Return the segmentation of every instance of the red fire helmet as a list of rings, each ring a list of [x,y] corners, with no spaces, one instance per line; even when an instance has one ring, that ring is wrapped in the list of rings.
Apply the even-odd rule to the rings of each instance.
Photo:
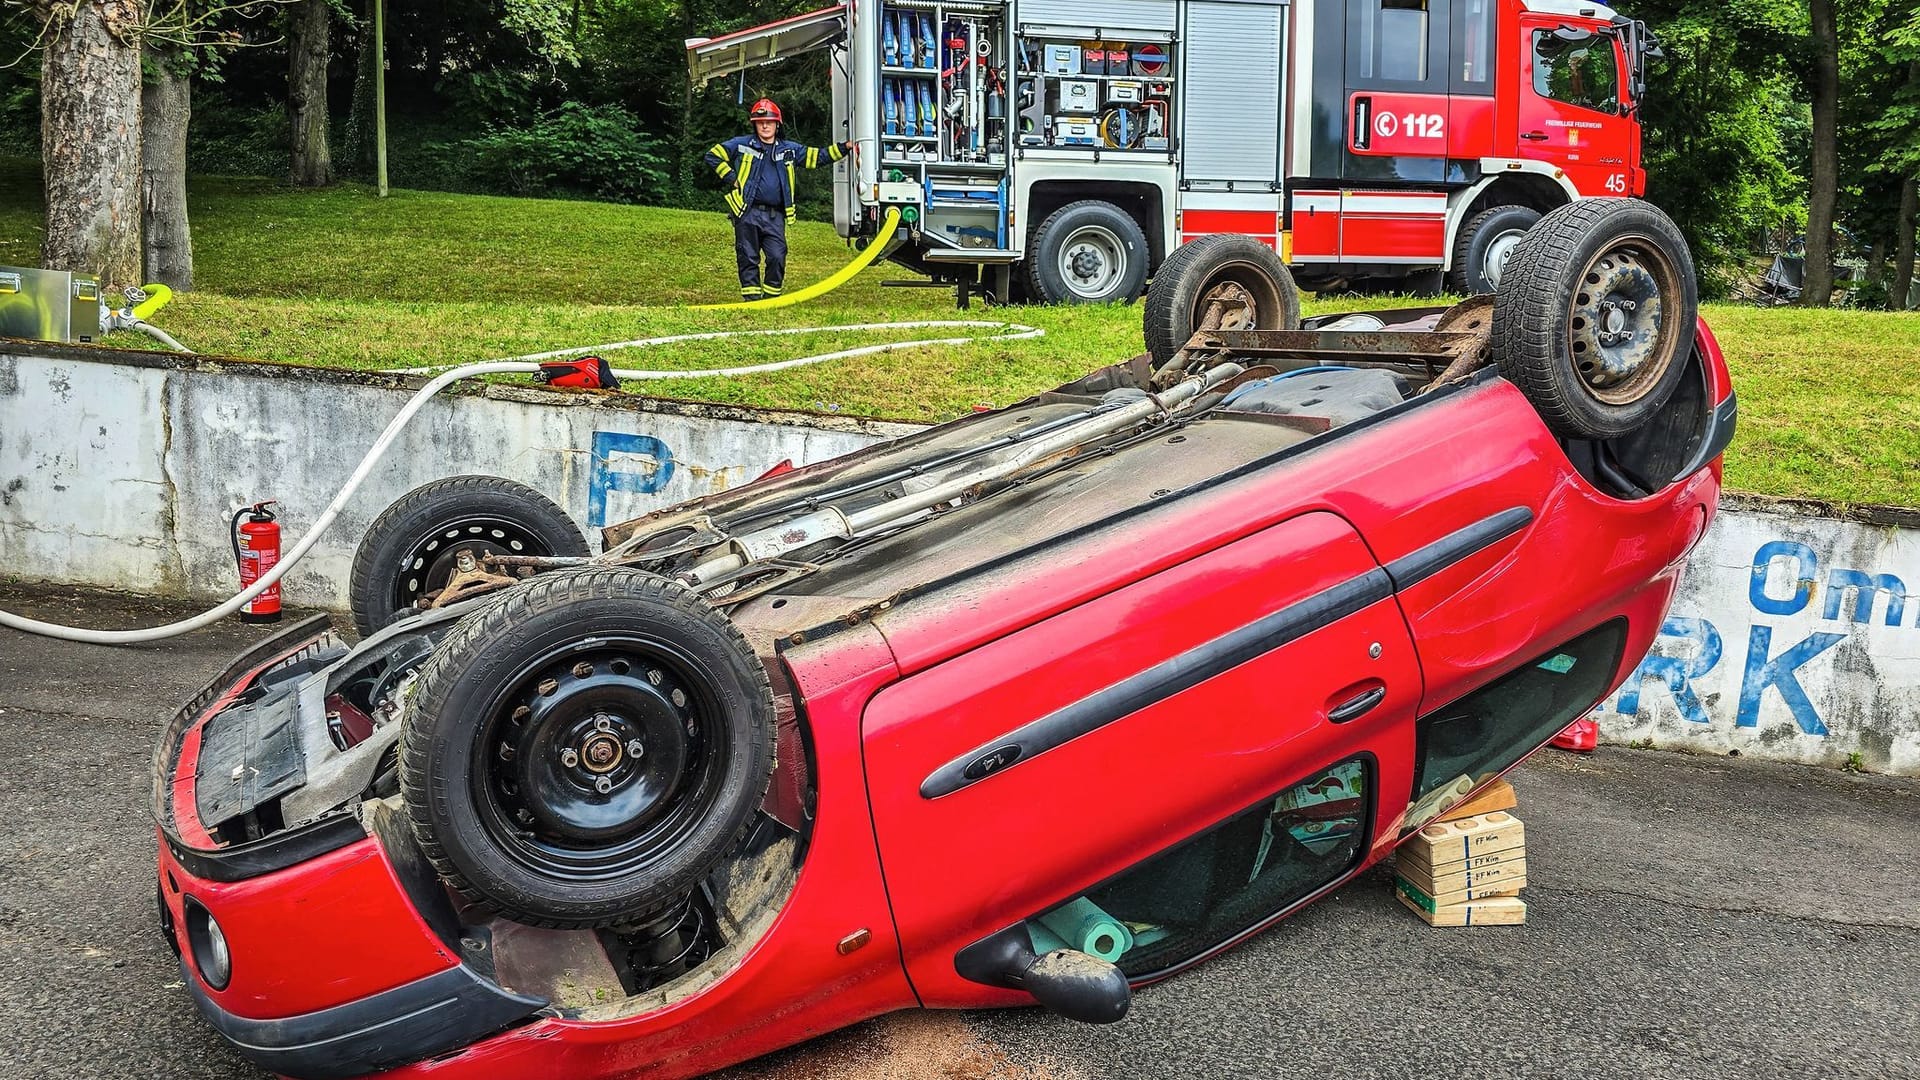
[[[762,98],[752,104],[749,115],[750,120],[771,119],[777,122],[783,122],[782,114],[778,105],[770,99]]]

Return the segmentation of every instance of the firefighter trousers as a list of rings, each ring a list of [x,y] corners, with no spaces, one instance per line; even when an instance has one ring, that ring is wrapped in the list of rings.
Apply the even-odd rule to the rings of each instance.
[[[743,299],[752,300],[780,295],[782,291],[787,250],[784,209],[755,204],[734,220],[735,244],[739,282]],[[760,266],[764,255],[764,275]]]

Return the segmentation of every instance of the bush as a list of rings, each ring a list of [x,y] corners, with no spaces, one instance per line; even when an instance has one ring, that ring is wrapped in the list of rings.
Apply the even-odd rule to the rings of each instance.
[[[196,85],[189,122],[188,168],[191,173],[239,176],[286,177],[290,163],[289,120],[283,104],[245,105],[217,91]]]
[[[525,127],[490,124],[483,135],[463,141],[461,148],[470,155],[466,172],[479,187],[523,196],[570,195],[624,202],[654,203],[662,200],[668,180],[663,157],[655,140],[640,130],[635,115],[617,105],[591,106],[569,101],[551,112],[541,114]]]

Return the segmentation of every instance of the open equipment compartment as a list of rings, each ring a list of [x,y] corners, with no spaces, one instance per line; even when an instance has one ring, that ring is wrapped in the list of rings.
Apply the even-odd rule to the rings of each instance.
[[[1009,144],[1009,94],[1007,61],[1012,49],[1005,3],[892,0],[879,8],[880,70],[878,111],[881,144],[880,201],[901,206],[903,220],[929,242],[931,259],[943,251],[977,253],[1009,249],[1010,208],[1006,181]]]

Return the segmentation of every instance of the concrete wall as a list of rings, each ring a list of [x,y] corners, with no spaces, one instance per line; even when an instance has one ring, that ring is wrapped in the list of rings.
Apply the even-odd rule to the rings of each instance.
[[[1920,513],[1866,509],[1844,517],[1817,505],[1730,497],[1690,560],[1680,590],[1652,654],[1597,714],[1606,741],[1689,749],[1920,775],[1920,591]]]
[[[28,578],[220,599],[237,585],[224,531],[233,508],[259,498],[282,499],[289,542],[302,535],[409,393],[405,381],[383,376],[165,355],[0,344],[0,572]],[[1819,507],[1730,498],[1693,558],[1654,653],[1598,713],[1606,740],[1920,774],[1920,594],[1920,514],[1873,510],[1843,518]],[[376,514],[418,484],[464,472],[494,473],[527,482],[555,497],[586,530],[751,479],[784,458],[807,464],[913,429],[902,425],[639,398],[497,386],[442,399],[427,408],[311,557],[290,575],[287,594],[295,603],[342,608],[353,545]]]
[[[280,500],[286,547],[304,535],[419,380],[280,365],[95,349],[0,344],[0,574],[218,600],[238,588],[226,530],[238,506],[268,498]],[[529,483],[568,509],[597,549],[600,526],[752,479],[784,459],[807,465],[916,428],[841,417],[760,411],[657,399],[496,385],[438,398],[421,412],[312,553],[284,579],[289,603],[343,609],[354,544],[381,510],[418,485],[460,473],[490,473]]]

